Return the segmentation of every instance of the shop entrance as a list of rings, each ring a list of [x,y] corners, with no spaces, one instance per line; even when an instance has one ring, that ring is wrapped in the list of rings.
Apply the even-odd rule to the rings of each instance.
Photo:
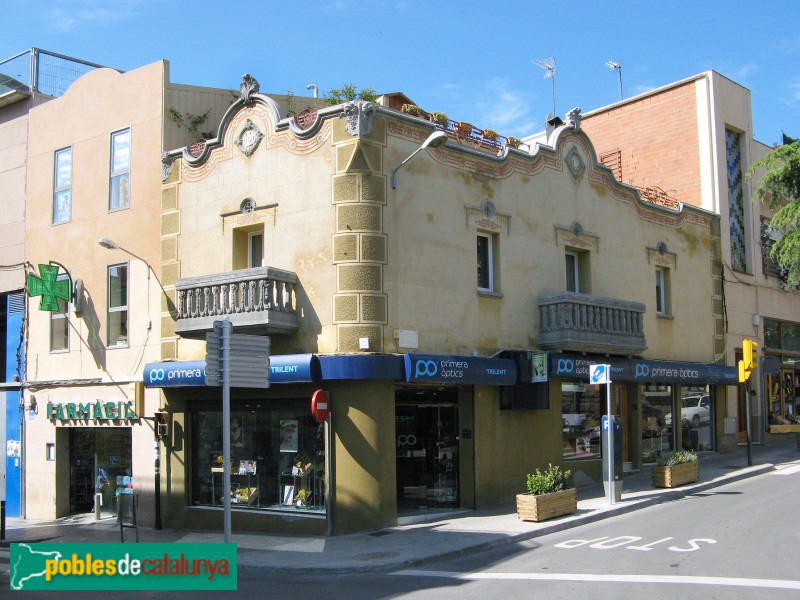
[[[133,483],[131,465],[131,430],[127,428],[72,428],[70,434],[70,513],[91,512],[95,506],[95,495],[99,494],[101,516],[116,516],[118,497],[121,493],[133,493]]]
[[[396,411],[395,415],[397,492],[398,511],[426,509],[454,508],[459,506],[459,453],[457,388],[403,388],[396,391]]]

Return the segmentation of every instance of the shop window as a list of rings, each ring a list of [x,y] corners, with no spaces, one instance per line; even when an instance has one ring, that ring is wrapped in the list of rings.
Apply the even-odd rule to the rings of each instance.
[[[110,184],[109,210],[127,209],[130,205],[130,158],[131,142],[130,129],[126,129],[111,134]]]
[[[605,386],[591,386],[587,383],[579,381],[564,381],[562,385],[561,399],[562,403],[563,458],[570,459],[599,458],[601,454],[601,420],[605,412]]]
[[[709,386],[701,386],[697,387],[683,387],[681,393],[681,449],[696,451],[708,451],[714,449],[714,432],[715,414],[713,398]],[[667,424],[672,425],[673,418],[668,414]]]
[[[268,410],[256,406],[231,410],[231,502],[235,507],[248,509],[305,511],[324,513],[326,504],[325,485],[325,451],[324,424],[317,423],[308,413],[307,406],[300,401],[272,402],[274,408]],[[217,410],[200,410],[193,413],[192,505],[219,506],[223,504],[224,493],[223,486],[222,412]]]
[[[656,311],[658,316],[669,316],[671,312],[670,274],[669,268],[657,267],[655,271],[656,285]]]
[[[477,233],[477,283],[478,291],[483,292],[495,292],[496,276],[495,270],[496,250],[496,238],[493,234]]]
[[[790,367],[795,364],[795,360],[784,358],[784,367],[779,374],[767,376],[768,401],[769,405],[769,425],[800,425],[800,371]]]
[[[643,384],[641,407],[642,456],[642,462],[647,463],[655,462],[661,454],[674,448],[674,437],[672,427],[672,386],[657,384]]]
[[[55,152],[54,161],[54,180],[53,203],[53,224],[68,222],[71,218],[72,196],[71,198],[72,178],[72,148],[68,147]]]
[[[128,264],[116,264],[108,267],[107,286],[108,291],[107,306],[107,343],[108,347],[128,346]]]
[[[69,304],[64,300],[58,297],[58,311],[51,313],[50,326],[50,352],[60,352],[69,350],[69,317],[68,312]],[[59,280],[67,279],[66,274],[58,277]]]

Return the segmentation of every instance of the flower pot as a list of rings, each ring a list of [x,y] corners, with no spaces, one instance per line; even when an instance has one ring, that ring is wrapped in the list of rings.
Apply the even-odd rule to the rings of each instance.
[[[518,516],[521,520],[537,522],[572,513],[577,512],[577,495],[575,487],[564,490],[541,495],[523,494],[517,494],[516,499]]]
[[[653,466],[652,473],[653,485],[657,487],[671,488],[699,480],[699,461],[693,461],[669,466]]]

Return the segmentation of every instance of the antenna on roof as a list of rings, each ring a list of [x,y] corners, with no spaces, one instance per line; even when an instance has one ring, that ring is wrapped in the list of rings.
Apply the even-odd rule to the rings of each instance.
[[[620,100],[623,100],[622,73],[621,75],[622,68],[621,64],[617,62],[612,60],[608,60],[605,64],[611,69],[617,71],[619,76],[619,88]]]
[[[553,116],[556,114],[555,93],[555,82],[556,62],[553,56],[545,59],[537,59],[533,62],[545,70],[544,78],[552,78],[552,83]]]

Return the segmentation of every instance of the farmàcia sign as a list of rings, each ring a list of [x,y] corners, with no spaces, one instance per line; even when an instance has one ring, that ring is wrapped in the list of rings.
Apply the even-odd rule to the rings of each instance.
[[[46,414],[48,419],[53,420],[121,420],[138,418],[135,412],[134,401],[105,402],[98,400],[94,402],[82,403],[56,403],[48,402],[46,406]]]

